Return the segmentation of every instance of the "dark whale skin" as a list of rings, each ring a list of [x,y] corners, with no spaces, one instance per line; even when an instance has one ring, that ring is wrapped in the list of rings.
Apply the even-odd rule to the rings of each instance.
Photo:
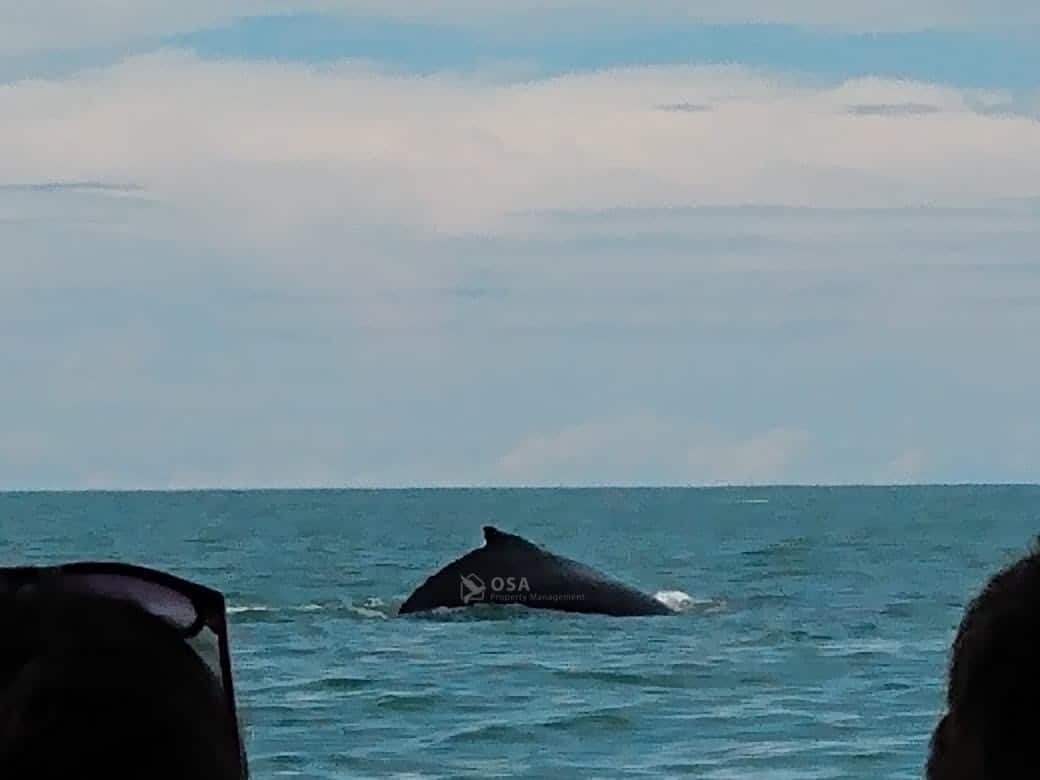
[[[519,536],[503,532],[491,526],[484,526],[485,545],[462,556],[434,574],[412,593],[399,609],[401,615],[437,609],[489,604],[520,604],[527,607],[569,612],[615,616],[642,616],[675,614],[673,610],[650,596],[581,563],[549,552]],[[461,581],[477,585],[475,592]]]

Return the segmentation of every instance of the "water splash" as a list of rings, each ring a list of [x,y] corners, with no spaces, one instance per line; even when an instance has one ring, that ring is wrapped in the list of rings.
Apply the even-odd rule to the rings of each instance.
[[[674,611],[684,613],[698,611],[706,611],[722,607],[722,603],[715,599],[697,598],[680,590],[665,590],[654,593],[654,598]]]

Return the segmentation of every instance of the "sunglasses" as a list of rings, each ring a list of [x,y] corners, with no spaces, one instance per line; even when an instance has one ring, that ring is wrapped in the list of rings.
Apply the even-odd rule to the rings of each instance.
[[[244,760],[245,754],[241,743],[231,668],[225,601],[221,592],[158,570],[122,563],[81,562],[48,567],[0,567],[0,595],[16,596],[21,593],[38,589],[54,590],[132,602],[143,610],[173,626],[194,650],[219,681],[230,718],[237,750]]]

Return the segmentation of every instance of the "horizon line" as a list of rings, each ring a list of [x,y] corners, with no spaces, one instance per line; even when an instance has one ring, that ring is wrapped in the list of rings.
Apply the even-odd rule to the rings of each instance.
[[[608,490],[757,490],[780,489],[853,489],[1007,487],[1040,487],[1040,482],[997,482],[953,481],[949,482],[899,482],[893,483],[871,482],[772,483],[658,484],[640,484],[636,483],[575,485],[560,484],[488,485],[447,484],[443,485],[350,486],[227,486],[163,487],[19,488],[0,488],[0,495],[63,494],[114,494],[154,493],[167,494],[189,493],[356,492],[483,491],[585,491]]]

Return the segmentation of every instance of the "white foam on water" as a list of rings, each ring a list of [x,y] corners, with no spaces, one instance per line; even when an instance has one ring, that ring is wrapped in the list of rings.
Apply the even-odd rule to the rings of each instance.
[[[352,605],[348,607],[349,611],[361,617],[381,619],[387,619],[388,615],[384,612],[364,606]]]
[[[657,591],[653,598],[676,612],[683,613],[697,612],[702,613],[713,613],[726,610],[727,606],[725,601],[717,598],[699,598],[678,590]]]
[[[304,604],[302,605],[279,606],[263,605],[236,605],[228,606],[226,610],[228,614],[259,613],[263,613],[283,611],[298,612],[309,612],[322,611],[325,607],[318,604]]]
[[[655,599],[671,609],[678,612],[686,611],[696,606],[705,602],[696,600],[692,596],[682,591],[671,590],[667,591],[660,591],[654,594]]]

